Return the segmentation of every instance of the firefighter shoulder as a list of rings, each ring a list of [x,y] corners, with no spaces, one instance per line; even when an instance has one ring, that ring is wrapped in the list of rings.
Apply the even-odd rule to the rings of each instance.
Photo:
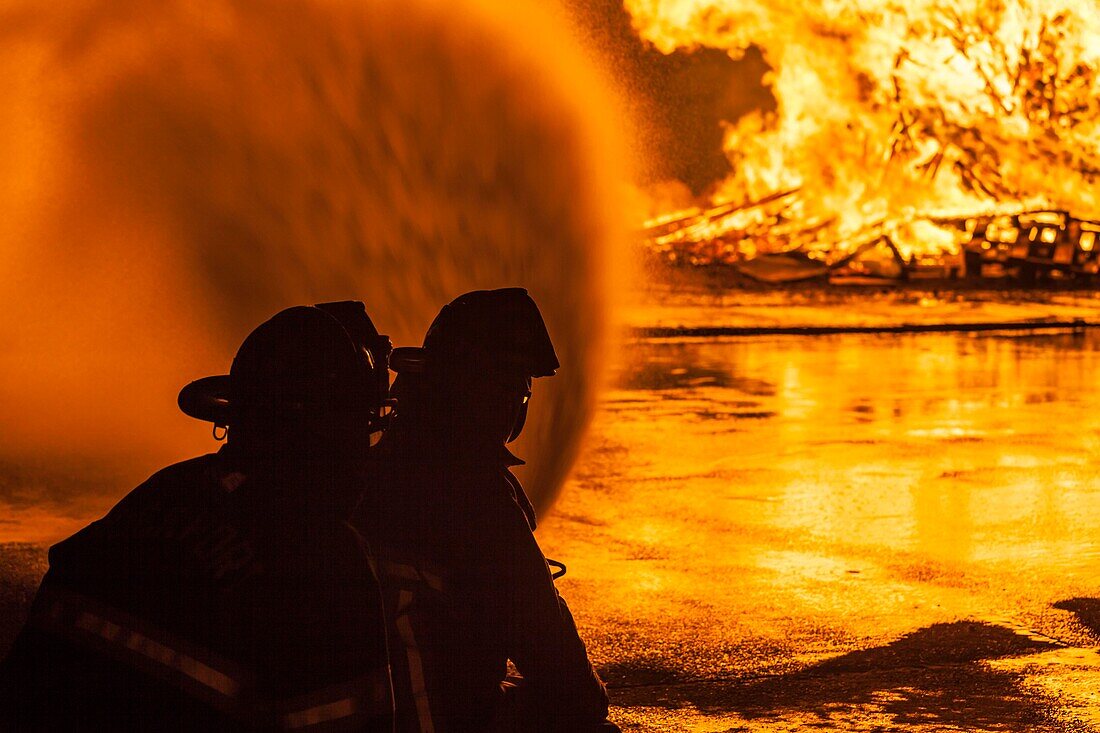
[[[536,516],[510,468],[520,463],[505,447],[521,433],[531,395],[531,378],[552,375],[559,365],[537,307],[523,289],[470,292],[444,308],[429,330],[422,349],[395,349],[392,364],[398,375],[394,388],[398,407],[393,428],[383,442],[385,453],[378,487],[366,493],[352,521],[369,542],[390,616],[397,726],[400,731],[612,731],[605,688],[592,667],[567,605],[555,588],[550,569],[533,535]],[[508,678],[510,660],[523,679]]]
[[[229,441],[219,452],[165,468],[129,494],[103,518],[50,549],[50,567],[36,595],[28,621],[0,668],[0,718],[5,730],[36,731],[297,730],[392,730],[392,701],[381,594],[377,580],[362,562],[362,540],[345,520],[362,482],[362,456],[381,414],[382,389],[376,371],[389,353],[382,342],[364,345],[344,324],[349,314],[333,315],[319,306],[282,311],[254,331],[242,345],[229,376],[208,378],[186,387],[179,400],[186,413],[228,429]]]

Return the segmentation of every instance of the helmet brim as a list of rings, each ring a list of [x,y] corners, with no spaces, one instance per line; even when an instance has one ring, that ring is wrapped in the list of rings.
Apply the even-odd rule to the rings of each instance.
[[[230,411],[230,375],[215,375],[196,380],[186,385],[179,393],[177,402],[180,410],[190,417],[222,426],[227,425]]]

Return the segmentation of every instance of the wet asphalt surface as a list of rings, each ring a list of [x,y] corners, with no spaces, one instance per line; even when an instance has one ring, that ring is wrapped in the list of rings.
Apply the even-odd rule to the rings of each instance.
[[[1100,333],[1074,336],[857,336],[637,343],[624,350],[617,388],[607,395],[576,476],[538,532],[545,551],[570,565],[559,586],[573,607],[594,659],[611,686],[617,721],[635,731],[786,731],[790,730],[913,731],[1100,731],[1100,409]]]
[[[585,454],[557,505],[542,519],[538,537],[547,554],[569,564],[559,587],[571,604],[594,660],[611,687],[615,719],[628,731],[1100,731],[1100,438],[1100,333],[1038,337],[985,335],[855,336],[640,342],[625,347],[615,381],[595,418]],[[44,566],[41,544],[7,544],[0,553],[0,654],[8,642]]]

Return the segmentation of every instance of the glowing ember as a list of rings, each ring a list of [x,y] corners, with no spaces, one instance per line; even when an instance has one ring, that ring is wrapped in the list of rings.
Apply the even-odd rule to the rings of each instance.
[[[703,45],[722,48],[737,58],[751,46],[759,47],[773,71],[766,80],[778,101],[776,111],[757,111],[727,125],[725,147],[735,172],[715,190],[714,201],[751,202],[793,189],[798,192],[775,203],[737,212],[737,216],[698,216],[688,229],[650,233],[656,247],[720,241],[743,258],[756,252],[804,247],[806,241],[838,243],[848,253],[884,227],[906,258],[957,249],[965,241],[936,226],[943,218],[1051,209],[1090,219],[1100,211],[1094,185],[1100,170],[1100,44],[1100,8],[1089,0],[922,0],[903,3],[880,0],[827,0],[816,4],[793,0],[625,0],[638,32],[664,52]]]

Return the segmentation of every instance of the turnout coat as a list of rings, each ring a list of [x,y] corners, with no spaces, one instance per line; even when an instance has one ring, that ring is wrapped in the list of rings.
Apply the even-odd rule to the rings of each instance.
[[[496,730],[584,732],[618,730],[607,721],[608,699],[604,686],[591,665],[566,602],[556,590],[550,569],[533,535],[535,515],[527,496],[509,468],[521,462],[502,446],[489,452],[460,444],[427,446],[415,441],[410,445],[392,444],[380,485],[366,491],[352,522],[368,541],[385,593],[391,636],[390,642],[398,730],[425,733]]]
[[[363,558],[359,536],[345,521],[335,497],[359,479],[338,474],[330,467],[260,466],[247,470],[224,450],[161,470],[118,503],[108,515],[49,550],[50,567],[34,601],[29,620],[0,669],[0,729],[23,731],[184,731],[291,730],[312,733],[333,730],[392,730],[392,700],[379,587]]]

